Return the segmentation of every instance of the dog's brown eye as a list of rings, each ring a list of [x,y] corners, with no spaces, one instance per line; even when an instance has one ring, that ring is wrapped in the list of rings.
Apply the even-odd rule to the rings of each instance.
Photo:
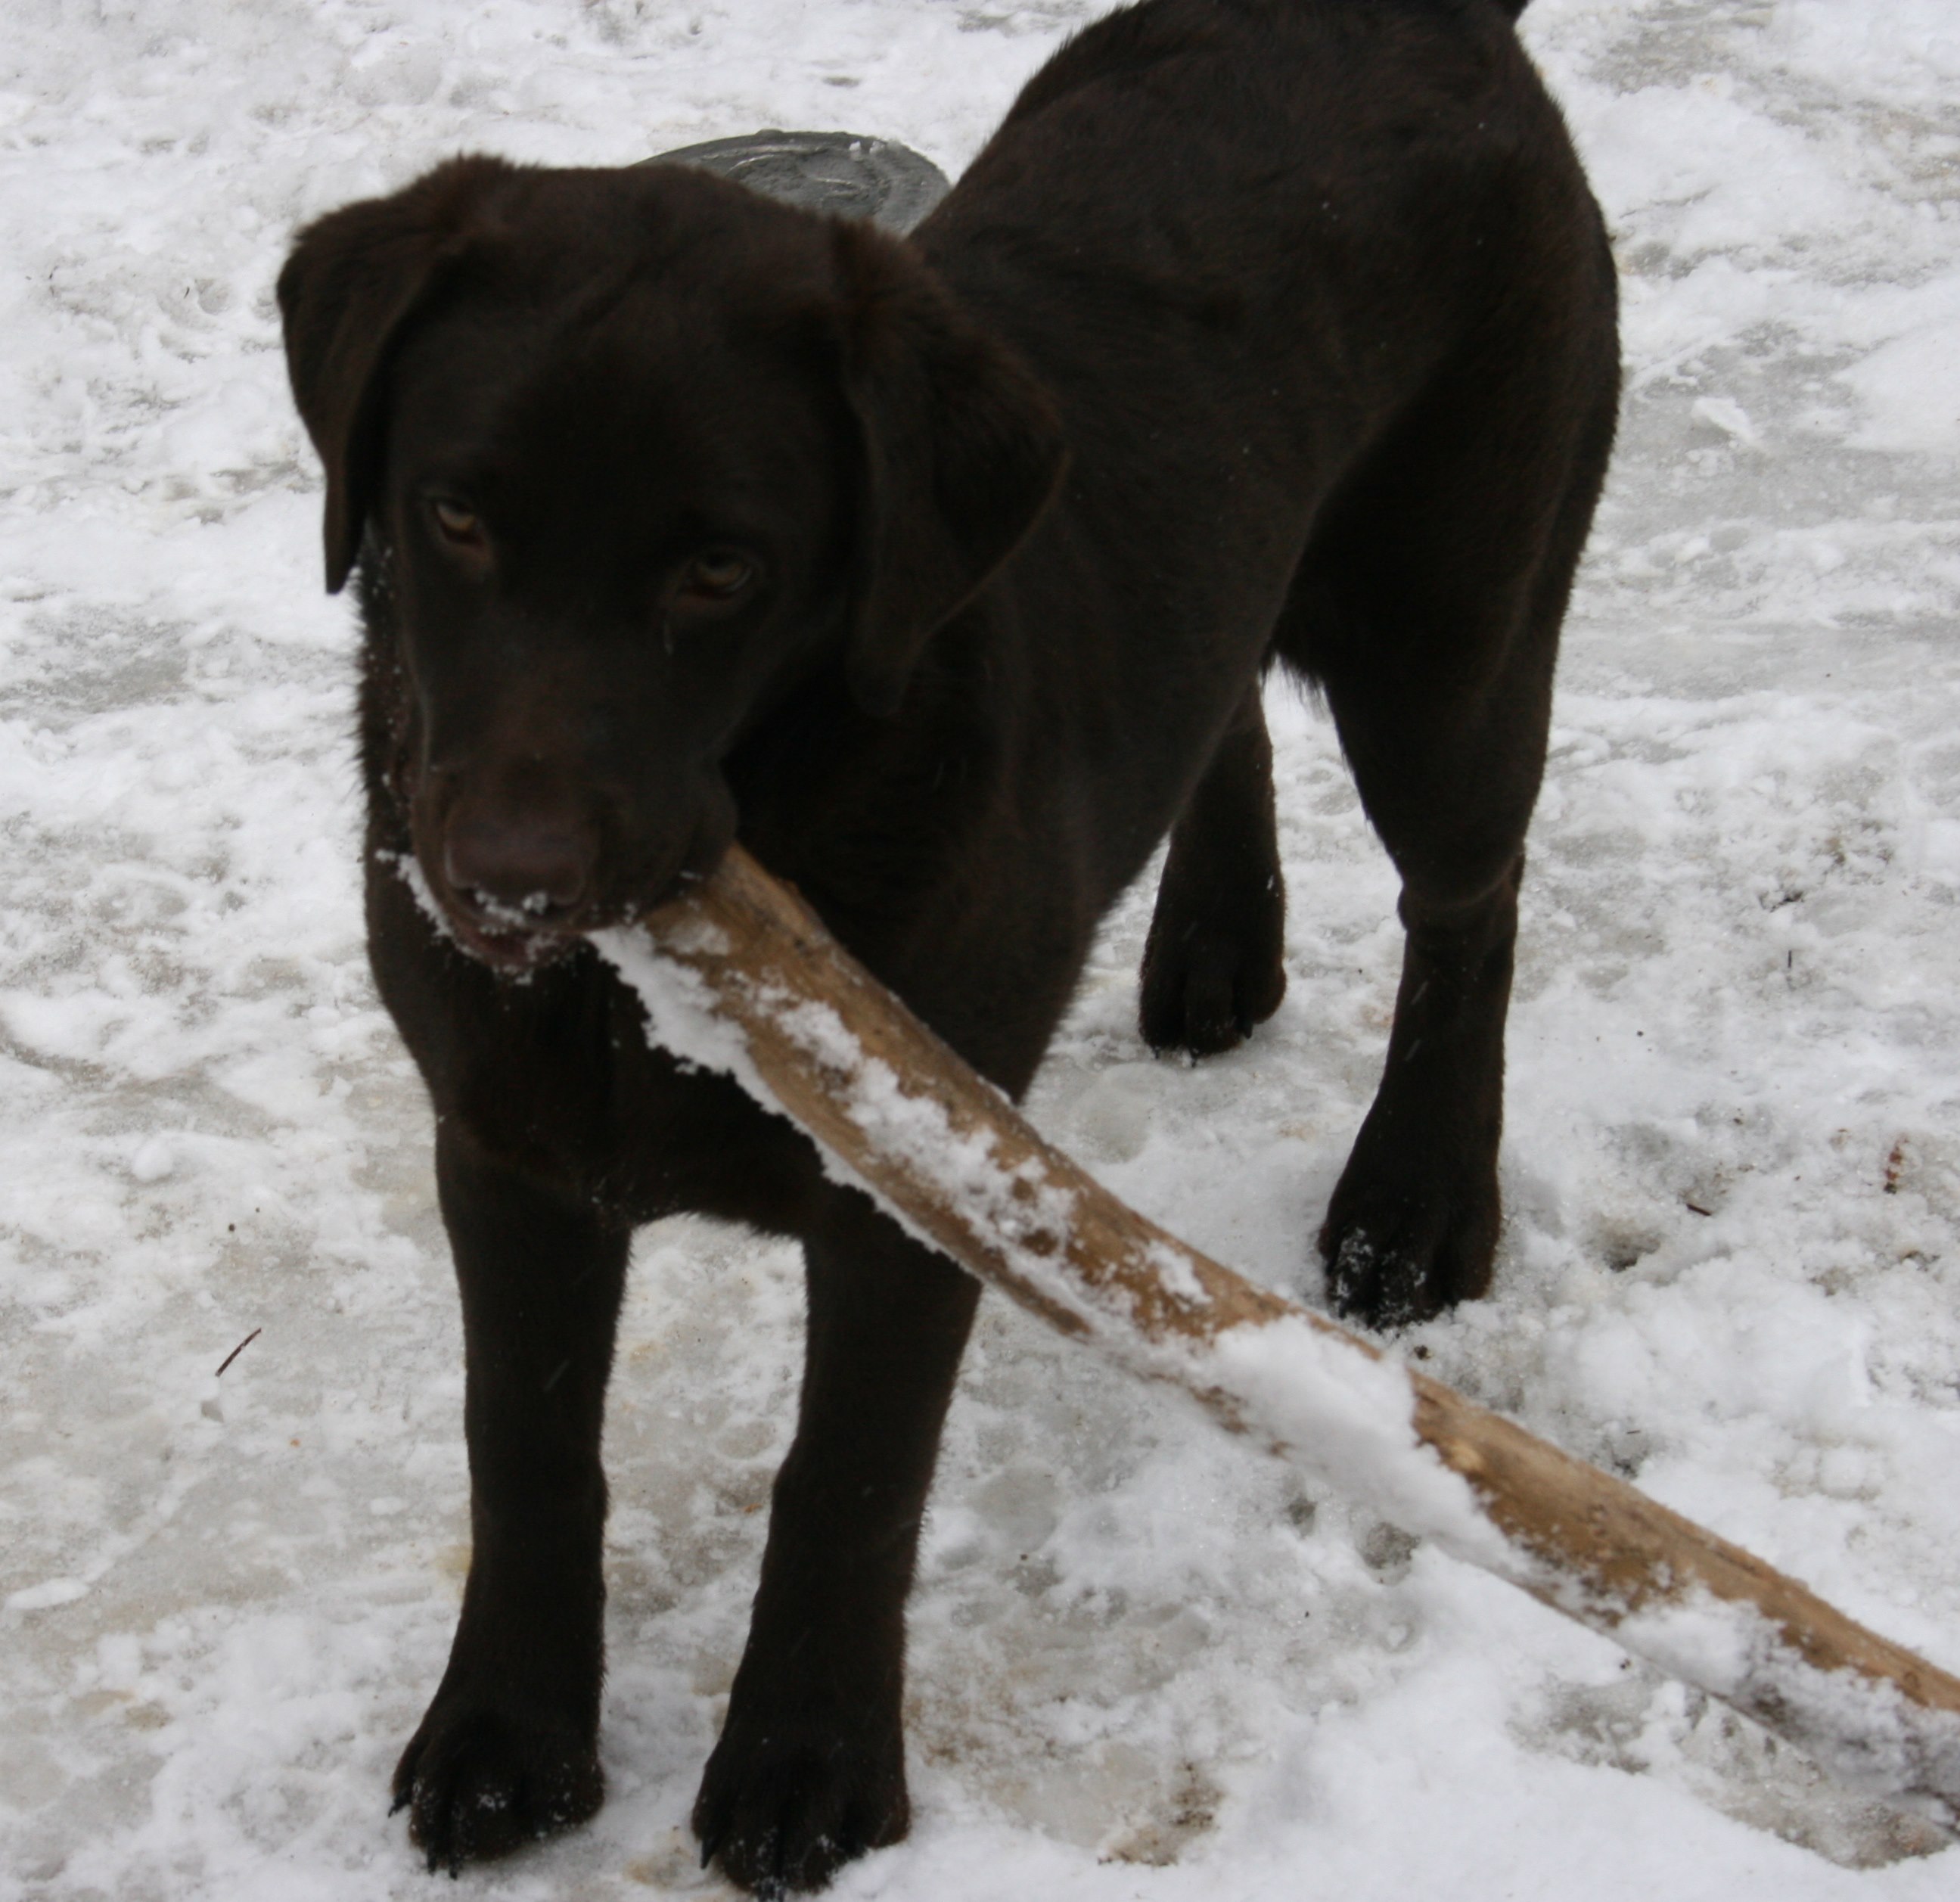
[[[679,595],[683,603],[690,598],[704,603],[726,601],[743,591],[752,580],[756,571],[751,562],[733,550],[710,549],[695,556],[689,564],[682,577]]]
[[[473,550],[482,547],[485,539],[482,526],[477,514],[460,504],[448,499],[438,499],[431,502],[431,511],[443,538],[456,547]]]

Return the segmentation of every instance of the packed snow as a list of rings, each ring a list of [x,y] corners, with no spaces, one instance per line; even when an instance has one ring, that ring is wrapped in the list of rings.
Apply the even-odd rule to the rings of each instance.
[[[956,174],[1027,75],[1094,0],[11,0],[0,66],[0,791],[8,900],[1,932],[0,1897],[357,1901],[431,1893],[387,1804],[387,1772],[440,1673],[467,1556],[459,1324],[432,1193],[426,1104],[365,974],[357,893],[350,609],[319,593],[319,476],[286,397],[270,287],[294,225],[462,148],[605,164],[756,126],[837,126],[903,139]],[[1535,0],[1524,34],[1566,107],[1617,236],[1629,375],[1621,451],[1573,612],[1526,899],[1503,1168],[1510,1215],[1492,1297],[1402,1337],[1398,1352],[1798,1575],[1858,1619],[1960,1671],[1960,13],[1946,0]],[[1913,1902],[1954,1894],[1960,1853],[1513,1591],[1293,1474],[991,1300],[956,1403],[912,1610],[912,1839],[842,1876],[844,1898],[1501,1898]],[[608,1805],[587,1829],[461,1881],[489,1898],[714,1896],[685,1821],[737,1655],[799,1361],[795,1251],[688,1221],[642,1236],[612,1404]],[[1281,687],[1272,697],[1291,916],[1287,1003],[1243,1050],[1197,1066],[1151,1061],[1133,1029],[1147,889],[1118,907],[1029,1104],[1043,1130],[1167,1228],[1278,1289],[1322,1299],[1310,1238],[1376,1080],[1399,961],[1393,885],[1319,713]]]

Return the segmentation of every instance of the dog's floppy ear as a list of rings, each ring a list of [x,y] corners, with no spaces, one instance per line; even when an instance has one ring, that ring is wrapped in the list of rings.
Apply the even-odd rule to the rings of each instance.
[[[969,601],[1022,540],[1054,493],[1067,458],[1059,425],[1045,392],[1007,350],[972,322],[910,247],[864,225],[839,221],[834,234],[842,293],[845,391],[862,436],[863,484],[846,671],[854,697],[866,712],[884,716],[897,711],[913,667],[930,636]]]
[[[488,180],[512,169],[493,159],[466,158],[449,161],[393,196],[353,203],[317,220],[301,232],[277,283],[289,374],[298,409],[324,465],[327,487],[324,524],[327,590],[337,593],[354,566],[378,479],[381,444],[380,373],[405,323],[461,248],[460,233],[466,214]]]

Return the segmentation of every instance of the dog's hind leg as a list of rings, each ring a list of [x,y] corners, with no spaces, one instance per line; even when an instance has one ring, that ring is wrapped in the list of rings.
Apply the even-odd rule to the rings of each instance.
[[[1323,685],[1366,811],[1402,874],[1405,958],[1383,1078],[1328,1208],[1319,1241],[1335,1310],[1377,1326],[1407,1324],[1487,1290],[1501,1220],[1497,1167],[1502,1114],[1503,1051],[1526,832],[1544,766],[1558,629],[1611,444],[1616,383],[1610,323],[1564,354],[1517,352],[1510,377],[1485,371],[1440,391],[1323,515],[1297,578],[1278,636],[1283,655]]]
[[[1276,1011],[1287,988],[1284,962],[1284,892],[1278,855],[1271,748],[1257,682],[1249,687],[1173,830],[1141,966],[1140,1029],[1151,1047],[1206,1056],[1231,1048]]]

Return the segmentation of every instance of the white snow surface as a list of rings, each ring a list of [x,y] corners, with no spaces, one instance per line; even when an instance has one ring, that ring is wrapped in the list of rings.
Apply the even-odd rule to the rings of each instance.
[[[385,1803],[388,1770],[441,1669],[466,1553],[459,1330],[430,1179],[427,1106],[365,974],[357,890],[350,610],[320,594],[319,476],[286,397],[270,287],[294,224],[463,148],[600,164],[756,126],[838,125],[905,140],[956,173],[1039,60],[1099,6],[1071,0],[11,0],[0,43],[0,1897],[361,1900],[433,1893]],[[1565,105],[1614,228],[1624,281],[1628,390],[1618,460],[1576,602],[1526,899],[1503,1164],[1510,1215],[1493,1296],[1404,1337],[1399,1352],[1753,1550],[1949,1670],[1960,1669],[1960,11],[1937,0],[1535,0],[1525,35]],[[990,1301],[950,1425],[912,1617],[912,1839],[843,1875],[842,1897],[1022,1898],[1949,1898],[1960,1854],[1500,1583],[1398,1534]],[[736,1660],[796,1380],[800,1297],[794,1251],[691,1222],[642,1237],[613,1393],[606,1808],[587,1829],[462,1880],[485,1897],[710,1895],[684,1820]],[[1166,1227],[1279,1289],[1322,1298],[1310,1240],[1378,1071],[1399,957],[1392,874],[1360,816],[1325,720],[1282,689],[1273,698],[1291,918],[1287,1004],[1244,1050],[1196,1067],[1150,1061],[1132,1027],[1146,888],[1118,908],[1029,1106],[1044,1129]]]

